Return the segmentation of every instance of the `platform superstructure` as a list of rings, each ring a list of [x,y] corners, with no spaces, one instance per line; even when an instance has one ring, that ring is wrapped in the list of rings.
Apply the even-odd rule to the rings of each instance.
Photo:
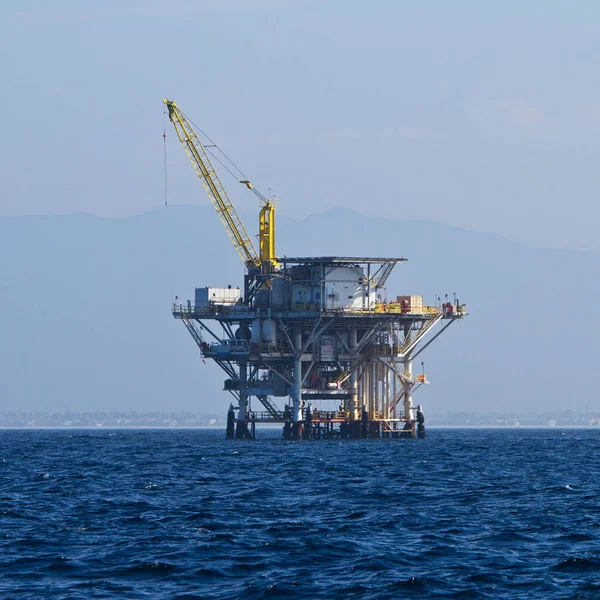
[[[257,423],[281,423],[285,439],[401,437],[425,437],[423,407],[413,404],[413,393],[428,381],[424,372],[413,373],[413,364],[422,351],[456,321],[466,317],[466,307],[457,301],[424,305],[422,295],[388,296],[385,287],[392,270],[407,259],[396,257],[278,257],[275,252],[275,204],[256,192],[263,201],[259,217],[260,253],[256,253],[197,135],[174,103],[166,100],[170,119],[246,267],[241,287],[213,288],[207,286],[195,289],[194,301],[173,303],[173,316],[184,323],[205,359],[212,359],[225,373],[224,389],[235,398],[228,411],[227,438],[254,438]],[[241,180],[247,187],[254,189],[248,180]]]

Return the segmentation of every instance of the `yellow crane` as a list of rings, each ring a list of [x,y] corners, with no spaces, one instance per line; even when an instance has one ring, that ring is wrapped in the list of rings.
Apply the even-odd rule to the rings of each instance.
[[[275,255],[275,205],[254,188],[248,179],[241,181],[259,197],[263,202],[259,217],[259,242],[260,254],[257,253],[247,232],[209,158],[207,150],[198,137],[185,116],[174,102],[164,98],[164,103],[167,107],[170,120],[174,126],[178,137],[221,220],[236,250],[245,264],[249,267],[257,267],[262,266],[263,270],[267,271],[276,266]]]

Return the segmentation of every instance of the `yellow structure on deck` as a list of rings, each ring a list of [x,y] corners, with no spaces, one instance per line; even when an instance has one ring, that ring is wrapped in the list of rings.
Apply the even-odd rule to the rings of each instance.
[[[262,265],[269,266],[268,270],[270,270],[278,264],[275,260],[275,211],[276,207],[274,203],[265,197],[247,180],[243,180],[239,182],[244,184],[258,196],[264,204],[259,214],[259,233],[260,255],[260,262]]]
[[[271,202],[267,201],[260,211],[259,218],[259,229],[260,257],[261,263],[271,262],[274,266],[275,262],[275,206]]]
[[[236,250],[245,264],[249,267],[256,267],[263,266],[263,270],[270,271],[276,266],[275,257],[275,205],[254,188],[250,181],[246,180],[241,181],[258,196],[264,203],[259,216],[259,240],[260,254],[257,253],[247,232],[210,160],[206,149],[183,113],[174,102],[164,98],[164,104],[168,107],[169,118],[175,128],[178,137],[221,220]]]

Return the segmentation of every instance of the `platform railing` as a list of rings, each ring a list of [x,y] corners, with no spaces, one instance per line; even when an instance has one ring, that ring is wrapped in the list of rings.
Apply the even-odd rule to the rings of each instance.
[[[277,411],[276,413],[272,413],[267,411],[253,411],[249,413],[249,420],[257,422],[264,422],[285,421],[286,417],[284,411]]]
[[[291,421],[292,417],[290,412],[282,411],[276,411],[272,412],[266,411],[249,411],[247,420],[251,422],[253,421],[258,423],[279,422]],[[350,420],[350,413],[347,411],[327,411],[315,409],[311,413],[311,421],[316,422],[339,421],[346,421]],[[369,414],[369,421],[378,421],[382,423],[382,429],[390,431],[397,431],[401,429],[400,425],[407,421],[403,418],[385,418],[381,412],[374,411]],[[304,412],[304,420],[306,420],[306,409]]]
[[[345,419],[349,418],[349,412],[341,411],[326,411],[315,409],[311,413],[313,421],[324,420],[334,420]]]
[[[424,306],[418,310],[403,309],[399,304],[391,303],[378,303],[370,307],[361,308],[347,307],[322,307],[314,303],[298,303],[292,308],[279,310],[275,312],[292,315],[296,315],[300,313],[311,314],[322,313],[332,315],[365,315],[374,314],[379,315],[389,313],[415,316],[439,314],[443,312],[442,308],[435,306]],[[212,304],[205,306],[175,302],[172,306],[172,314],[177,317],[185,316],[210,316],[221,315],[234,316],[239,312],[247,312],[251,310],[245,305],[235,303],[229,304]],[[448,313],[459,316],[466,314],[466,307],[462,305]]]

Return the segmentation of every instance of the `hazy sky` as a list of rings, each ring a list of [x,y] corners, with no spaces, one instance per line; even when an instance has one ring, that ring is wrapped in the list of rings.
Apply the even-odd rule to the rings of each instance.
[[[380,216],[432,219],[480,230],[497,232],[530,244],[599,250],[600,132],[600,3],[593,1],[415,1],[153,0],[139,1],[25,0],[0,4],[0,53],[2,80],[3,143],[0,152],[0,215],[81,212],[110,216],[138,214],[163,203],[163,97],[170,97],[223,147],[263,190],[273,187],[281,199],[280,212],[299,217],[339,204]],[[207,202],[187,160],[168,128],[169,195],[172,203]],[[256,199],[233,182],[224,178],[237,204],[251,206]]]

